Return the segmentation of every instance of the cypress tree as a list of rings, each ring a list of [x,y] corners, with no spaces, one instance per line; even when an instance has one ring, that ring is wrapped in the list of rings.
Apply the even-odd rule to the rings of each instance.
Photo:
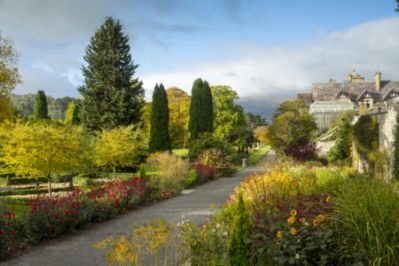
[[[394,150],[393,159],[393,178],[396,178],[394,179],[399,180],[399,114],[398,112],[395,130]]]
[[[47,98],[44,91],[40,90],[39,90],[35,97],[34,114],[34,118],[38,120],[43,119],[48,119],[48,109]]]
[[[158,87],[158,83],[154,89],[152,100],[151,118],[150,133],[150,137],[149,148],[151,152],[160,151],[171,150],[171,145],[169,131],[169,111],[167,95],[164,87],[161,83]]]
[[[198,138],[200,134],[213,131],[213,105],[212,96],[209,84],[201,79],[194,80],[194,83],[192,89],[192,97],[190,107],[190,119],[189,123],[190,139],[193,140]]]
[[[141,81],[133,77],[138,66],[134,64],[130,54],[129,37],[122,30],[122,26],[118,20],[115,20],[111,17],[107,17],[102,26],[97,30],[92,38],[90,43],[86,50],[85,60],[88,65],[82,67],[83,75],[85,79],[84,85],[78,89],[83,97],[81,109],[81,116],[82,122],[88,129],[97,130],[104,128],[113,128],[119,126],[127,126],[139,122],[141,118],[141,112],[144,102],[143,98],[144,92]]]

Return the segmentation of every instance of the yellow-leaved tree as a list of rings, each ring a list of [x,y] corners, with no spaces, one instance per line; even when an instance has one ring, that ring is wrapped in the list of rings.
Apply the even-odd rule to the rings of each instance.
[[[33,178],[40,176],[46,176],[48,179],[48,191],[51,196],[51,179],[54,174],[61,174],[66,172],[77,171],[82,169],[89,165],[88,146],[88,142],[81,127],[75,126],[66,126],[49,122],[43,123],[29,123],[18,121],[15,123],[6,122],[0,128],[0,162],[3,163],[6,170],[14,172],[19,175],[24,175]]]
[[[144,132],[140,127],[128,126],[126,127],[120,127],[112,129],[104,129],[100,132],[97,135],[94,139],[93,148],[93,161],[96,166],[106,169],[111,169],[115,173],[117,167],[128,167],[137,165],[146,153],[147,143]]]

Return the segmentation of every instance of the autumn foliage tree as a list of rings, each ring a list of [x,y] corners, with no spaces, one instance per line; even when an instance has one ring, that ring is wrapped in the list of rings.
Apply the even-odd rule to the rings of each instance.
[[[130,167],[135,166],[138,164],[145,153],[146,147],[145,134],[141,128],[132,126],[128,126],[126,127],[120,127],[112,129],[103,129],[102,131],[98,132],[93,142],[93,161],[96,166],[106,169],[110,169],[115,173],[118,167]]]
[[[169,111],[169,129],[172,147],[175,148],[182,148],[188,146],[189,136],[188,123],[189,125],[189,112],[191,97],[187,93],[180,89],[176,87],[171,87],[166,90],[168,99]]]
[[[60,174],[71,171],[77,171],[84,168],[87,164],[88,157],[86,152],[90,149],[87,146],[87,140],[81,127],[60,125],[51,123],[28,123],[18,122],[14,124],[10,123],[6,123],[0,127],[0,139],[2,143],[0,147],[0,152],[2,156],[0,160],[8,171],[14,172],[19,175],[26,175],[32,178],[36,178],[40,176],[46,176],[48,179],[48,188],[50,196],[51,194],[51,179],[54,174]]]
[[[11,94],[16,85],[20,82],[20,78],[17,66],[18,55],[12,45],[10,40],[0,35],[0,122],[11,118],[13,110],[10,100]]]

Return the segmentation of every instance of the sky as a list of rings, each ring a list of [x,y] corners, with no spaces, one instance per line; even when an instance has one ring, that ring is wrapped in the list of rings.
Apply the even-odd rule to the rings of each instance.
[[[132,57],[139,66],[136,74],[143,82],[146,93],[146,100],[150,99],[154,84],[161,82],[167,87],[177,86],[190,93],[193,80],[199,77],[209,81],[210,85],[228,85],[237,91],[241,97],[263,102],[276,102],[282,99],[295,97],[297,92],[309,91],[313,82],[326,81],[331,78],[342,81],[353,68],[371,81],[376,70],[382,71],[383,79],[399,80],[399,14],[395,12],[395,0],[336,0],[332,1],[308,0],[141,0],[0,0],[0,33],[11,39],[20,56],[18,65],[23,81],[16,89],[14,93],[22,94],[43,89],[47,95],[58,97],[67,96],[80,97],[77,89],[83,82],[81,68],[85,51],[91,37],[107,16],[112,16],[122,22],[124,32],[129,35]]]

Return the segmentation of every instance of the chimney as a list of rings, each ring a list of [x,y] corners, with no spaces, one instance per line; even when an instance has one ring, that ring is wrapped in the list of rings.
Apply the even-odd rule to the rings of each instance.
[[[374,76],[375,80],[375,86],[377,91],[380,91],[381,89],[381,79],[382,73],[378,71],[377,71]]]

